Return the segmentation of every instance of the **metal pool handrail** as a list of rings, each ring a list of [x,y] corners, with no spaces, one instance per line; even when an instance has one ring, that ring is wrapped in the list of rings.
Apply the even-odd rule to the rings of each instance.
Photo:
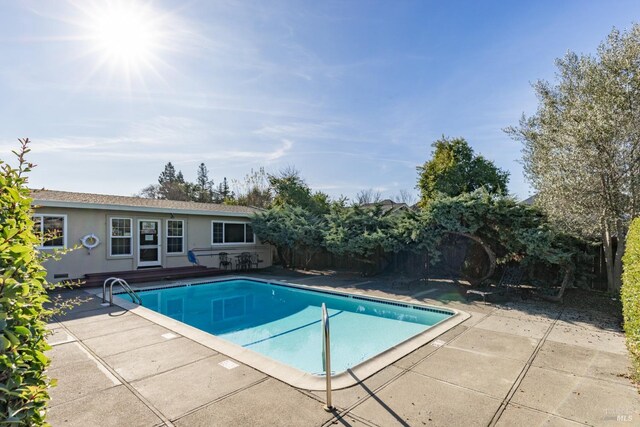
[[[329,317],[325,303],[322,303],[322,317],[323,339],[323,351],[322,355],[323,359],[323,368],[325,372],[326,384],[326,403],[324,407],[326,411],[333,411],[331,392],[332,394],[331,385],[331,367],[330,344],[330,330]]]
[[[113,287],[116,283],[121,285],[124,290],[132,299],[132,301],[142,306],[142,301],[140,297],[133,291],[127,282],[123,279],[115,277],[111,277],[106,279],[103,283],[103,296],[102,300],[104,304],[106,301],[106,286],[110,281],[109,290],[109,302],[110,306],[113,306]]]

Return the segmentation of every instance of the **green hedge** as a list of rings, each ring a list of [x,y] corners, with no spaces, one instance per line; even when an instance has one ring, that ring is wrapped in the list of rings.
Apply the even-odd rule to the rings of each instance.
[[[22,426],[45,425],[46,405],[49,398],[48,388],[55,383],[44,374],[50,360],[43,353],[50,348],[45,341],[46,334],[45,319],[50,313],[43,305],[49,301],[46,291],[45,271],[41,264],[35,248],[39,241],[33,230],[34,224],[32,218],[31,202],[26,175],[32,166],[23,159],[28,150],[28,140],[21,140],[22,146],[18,154],[19,168],[12,168],[0,159],[0,425],[18,425]]]
[[[632,357],[634,368],[634,376],[636,380],[640,380],[640,218],[636,218],[632,222],[627,236],[625,253],[623,259],[623,283],[621,291],[621,295],[623,307],[624,323],[624,328],[627,339],[627,345]]]

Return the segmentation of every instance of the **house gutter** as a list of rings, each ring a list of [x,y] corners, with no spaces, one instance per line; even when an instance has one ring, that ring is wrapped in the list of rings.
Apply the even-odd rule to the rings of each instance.
[[[133,206],[106,204],[101,204],[57,201],[45,200],[41,200],[33,199],[32,207],[51,207],[64,208],[87,209],[101,210],[122,211],[130,211],[150,213],[182,214],[189,215],[216,216],[221,216],[245,218],[250,218],[252,213],[229,212],[225,211],[178,209],[154,207]]]

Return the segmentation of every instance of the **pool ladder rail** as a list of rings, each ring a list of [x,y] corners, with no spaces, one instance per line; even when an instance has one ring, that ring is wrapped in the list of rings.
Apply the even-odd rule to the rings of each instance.
[[[322,318],[323,340],[322,358],[323,366],[323,370],[325,371],[326,387],[326,403],[323,408],[326,411],[330,412],[334,410],[332,403],[331,376],[332,376],[331,366],[330,345],[330,332],[329,315],[325,303],[322,303]]]
[[[142,306],[142,301],[139,295],[134,292],[128,283],[124,279],[115,277],[108,277],[103,283],[103,289],[102,300],[103,304],[106,303],[106,287],[109,282],[109,306],[113,306],[113,288],[114,284],[119,284],[127,294],[131,297],[133,302],[138,304],[138,305]]]

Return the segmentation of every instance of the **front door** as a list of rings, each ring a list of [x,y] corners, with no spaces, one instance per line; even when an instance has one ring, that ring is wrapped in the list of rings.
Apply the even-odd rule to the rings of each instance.
[[[161,240],[160,231],[161,229],[159,220],[138,220],[138,232],[139,238],[138,243],[138,267],[159,266],[161,265],[161,255],[160,244]]]

